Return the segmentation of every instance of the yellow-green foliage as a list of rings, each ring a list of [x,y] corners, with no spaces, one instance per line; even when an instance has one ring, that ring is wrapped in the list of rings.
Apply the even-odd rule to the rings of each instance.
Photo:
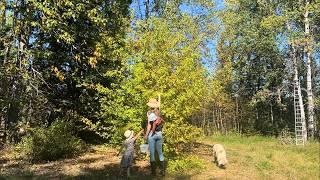
[[[136,22],[136,30],[133,36],[130,40],[131,57],[129,62],[131,63],[130,70],[132,73],[132,78],[128,81],[127,88],[129,92],[141,94],[140,99],[146,100],[152,97],[157,97],[158,94],[161,94],[161,113],[166,117],[168,121],[173,121],[189,117],[195,110],[199,109],[201,99],[204,95],[206,91],[205,81],[205,70],[201,63],[201,43],[205,40],[199,32],[198,27],[192,18],[188,16],[182,16],[181,19],[150,18],[147,22],[141,21]]]
[[[181,152],[185,144],[189,143],[201,133],[196,127],[185,124],[188,118],[196,111],[200,108],[201,102],[207,91],[206,82],[206,71],[202,63],[202,56],[203,44],[206,39],[200,29],[196,21],[193,17],[186,15],[182,15],[179,17],[165,18],[151,17],[145,21],[135,21],[134,30],[131,35],[128,42],[128,47],[129,55],[128,59],[130,78],[125,83],[123,87],[130,96],[128,96],[131,101],[129,105],[130,119],[125,126],[137,127],[142,122],[146,122],[146,103],[149,98],[157,98],[159,93],[161,96],[161,114],[166,122],[164,126],[165,147],[165,151],[172,153]]]
[[[175,123],[168,123],[165,125],[164,134],[165,140],[164,149],[165,153],[170,156],[178,155],[186,151],[190,150],[192,144],[202,133],[201,129],[191,125],[182,123],[177,124]]]

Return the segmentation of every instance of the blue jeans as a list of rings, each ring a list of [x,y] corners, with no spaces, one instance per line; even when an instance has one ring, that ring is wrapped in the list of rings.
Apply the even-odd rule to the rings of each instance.
[[[149,134],[148,139],[149,148],[150,152],[150,162],[155,162],[155,150],[156,150],[159,156],[159,160],[162,161],[164,161],[164,158],[162,149],[163,141],[162,132],[160,131],[156,131],[154,135]]]

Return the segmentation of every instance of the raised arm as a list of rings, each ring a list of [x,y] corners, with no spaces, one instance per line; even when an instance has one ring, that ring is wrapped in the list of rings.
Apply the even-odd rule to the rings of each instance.
[[[141,134],[144,130],[143,128],[142,131],[141,129],[139,133],[138,131],[138,133],[134,138],[135,141]]]

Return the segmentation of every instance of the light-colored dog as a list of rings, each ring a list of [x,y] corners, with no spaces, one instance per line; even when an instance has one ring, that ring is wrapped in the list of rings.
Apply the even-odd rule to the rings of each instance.
[[[224,148],[221,144],[215,144],[214,146],[213,144],[213,149],[214,163],[215,161],[220,168],[225,168],[225,167],[228,162],[226,156],[226,152]]]

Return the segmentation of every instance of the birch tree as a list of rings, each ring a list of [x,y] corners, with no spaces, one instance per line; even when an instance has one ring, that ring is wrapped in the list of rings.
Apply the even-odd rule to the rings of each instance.
[[[308,108],[308,133],[311,138],[315,137],[314,136],[314,100],[312,86],[312,40],[312,36],[310,32],[311,27],[310,26],[310,0],[306,0],[304,10],[305,10],[304,15],[304,23],[305,29],[304,27],[305,41],[305,45],[304,49],[305,53],[305,57],[307,65],[307,90]]]

